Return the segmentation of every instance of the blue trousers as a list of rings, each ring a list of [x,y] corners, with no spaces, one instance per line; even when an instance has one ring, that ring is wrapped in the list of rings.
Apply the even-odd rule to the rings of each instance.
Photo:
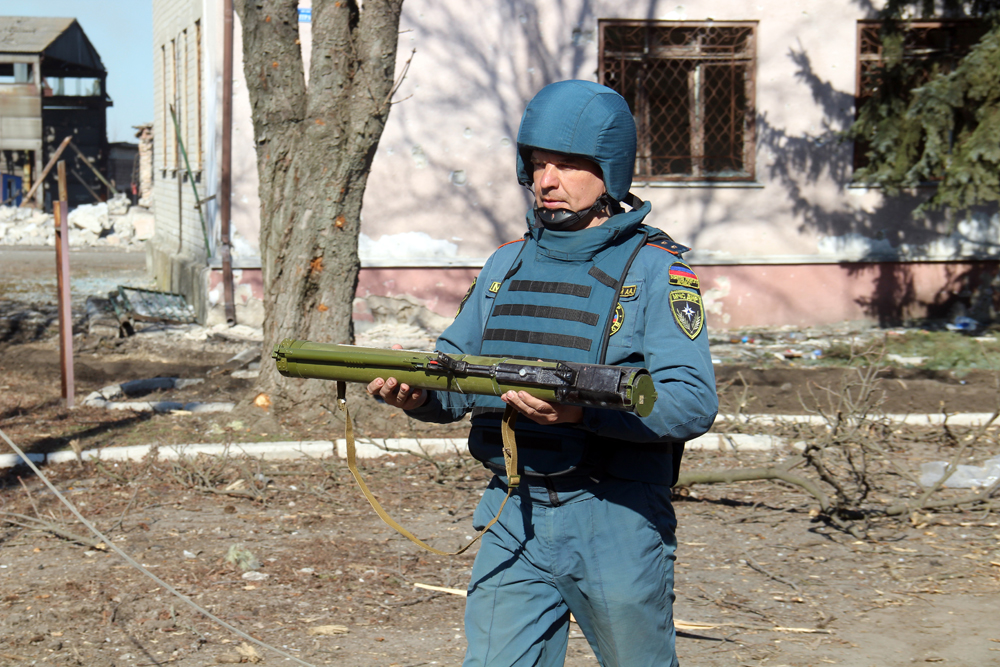
[[[507,504],[499,520],[484,537],[473,568],[464,620],[468,645],[463,667],[563,666],[568,645],[569,619],[571,611],[603,667],[677,667],[672,609],[676,521],[667,487],[611,478],[596,482],[587,478],[551,478],[547,484],[536,479],[518,489]],[[473,515],[477,530],[493,518],[507,491],[501,477],[494,477]]]

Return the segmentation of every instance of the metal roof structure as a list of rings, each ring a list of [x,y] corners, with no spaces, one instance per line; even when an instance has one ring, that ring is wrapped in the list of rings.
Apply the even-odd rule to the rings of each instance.
[[[61,61],[61,68],[68,72],[78,69],[106,71],[98,54],[75,18],[27,17],[0,17],[0,53],[13,54],[43,54],[48,61]],[[50,66],[56,63],[50,62]]]

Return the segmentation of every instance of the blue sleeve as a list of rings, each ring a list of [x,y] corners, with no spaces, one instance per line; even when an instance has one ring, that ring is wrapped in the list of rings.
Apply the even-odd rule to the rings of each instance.
[[[644,418],[625,412],[586,408],[580,427],[599,435],[635,442],[686,441],[708,432],[718,412],[718,400],[707,332],[704,321],[704,307],[699,290],[670,284],[669,272],[673,257],[661,257],[665,251],[645,247],[630,272],[626,284],[642,282],[644,294],[632,315],[638,319],[628,347],[609,345],[607,364],[646,367],[651,374],[657,393],[657,399],[652,413]],[[684,330],[671,307],[671,292],[686,291],[684,303],[700,303],[701,326],[693,340]]]

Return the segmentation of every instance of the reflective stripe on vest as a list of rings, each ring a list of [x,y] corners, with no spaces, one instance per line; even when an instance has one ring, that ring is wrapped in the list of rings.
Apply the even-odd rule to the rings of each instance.
[[[622,283],[637,252],[646,243],[646,235],[641,233],[625,243],[605,250],[590,261],[562,261],[539,255],[534,240],[528,239],[497,292],[484,329],[481,354],[602,364],[613,315]],[[587,433],[570,425],[543,426],[522,419],[515,428],[524,475],[556,475],[593,467]],[[497,397],[477,396],[468,445],[473,456],[491,466],[502,465],[498,419],[490,412],[502,410],[504,403]]]
[[[541,255],[533,239],[528,238],[515,263],[516,271],[501,284],[485,326],[480,353],[485,355],[548,359],[589,363],[601,363],[605,347],[603,343],[608,334],[610,319],[613,315],[622,281],[637,251],[645,242],[645,235],[640,234],[630,241],[604,250],[591,261],[564,261]]]

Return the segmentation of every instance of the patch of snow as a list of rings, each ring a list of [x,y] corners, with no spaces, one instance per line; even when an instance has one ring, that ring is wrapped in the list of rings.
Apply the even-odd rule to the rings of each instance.
[[[451,258],[457,256],[458,246],[450,241],[434,238],[423,232],[405,232],[394,235],[383,235],[376,242],[364,234],[360,234],[358,250],[361,260],[378,259],[435,258]]]

